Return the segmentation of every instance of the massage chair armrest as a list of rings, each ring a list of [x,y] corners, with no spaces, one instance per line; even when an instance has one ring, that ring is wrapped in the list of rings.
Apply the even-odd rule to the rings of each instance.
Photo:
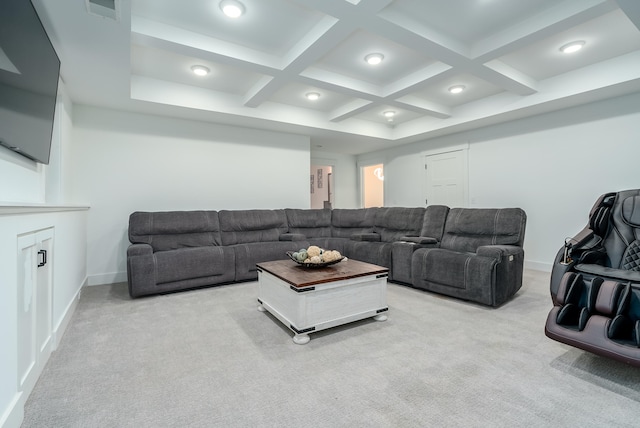
[[[587,227],[582,230],[572,238],[567,239],[565,247],[568,250],[563,263],[567,264],[572,261],[580,263],[598,263],[599,259],[601,264],[606,262],[606,256],[603,252],[598,250],[599,249],[602,238],[595,234],[594,231]]]
[[[153,249],[151,245],[143,243],[138,243],[132,244],[127,248],[127,257],[153,255]]]
[[[307,240],[306,235],[298,233],[284,233],[279,236],[279,240],[282,241],[303,241]]]
[[[489,245],[478,247],[475,254],[479,256],[493,258],[497,260],[505,260],[512,261],[516,256],[525,253],[522,247],[511,245]]]
[[[381,240],[381,235],[377,233],[373,232],[372,233],[368,233],[354,234],[350,236],[350,239],[356,241],[378,242],[382,241]]]
[[[399,240],[399,241],[422,245],[430,245],[437,244],[438,240],[436,238],[423,236],[402,236]]]

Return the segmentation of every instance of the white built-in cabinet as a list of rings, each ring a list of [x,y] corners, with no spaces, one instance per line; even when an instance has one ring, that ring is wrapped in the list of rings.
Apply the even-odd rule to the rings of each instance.
[[[29,394],[33,388],[47,361],[53,349],[52,306],[53,291],[52,280],[54,227],[48,228],[18,235],[17,240],[18,261],[17,272],[17,340],[17,361],[18,365],[17,380],[17,390]]]

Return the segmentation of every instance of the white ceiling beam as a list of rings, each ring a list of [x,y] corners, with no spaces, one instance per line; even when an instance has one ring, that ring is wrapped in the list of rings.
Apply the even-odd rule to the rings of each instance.
[[[640,2],[637,0],[617,0],[617,3],[620,8],[634,24],[640,30]]]
[[[381,90],[378,86],[353,78],[348,77],[341,74],[313,67],[308,68],[298,75],[298,81],[311,85],[357,97],[373,100],[382,98]]]
[[[293,47],[287,55],[286,63],[273,79],[263,81],[263,85],[247,95],[245,105],[249,107],[257,107],[268,99],[290,81],[295,79],[299,73],[306,69],[340,43],[354,30],[351,26],[332,17],[324,17],[307,36]]]
[[[329,113],[328,117],[330,121],[335,122],[339,122],[354,116],[363,112],[370,108],[373,102],[366,100],[359,99],[353,101],[338,108]]]
[[[247,107],[258,107],[266,95],[266,89],[270,83],[275,79],[271,76],[263,76],[256,83],[245,95],[243,102],[243,105]]]
[[[538,82],[531,77],[498,60],[493,60],[484,64],[485,67],[496,72],[499,76],[503,76],[511,82],[517,82],[526,88],[530,88],[532,93],[538,92],[537,91]]]
[[[452,67],[446,64],[439,62],[437,62],[397,80],[383,88],[383,97],[388,98],[397,98],[412,92],[416,87],[439,81],[451,75]]]
[[[396,100],[391,100],[386,103],[404,109],[442,119],[445,119],[451,117],[452,111],[449,107],[413,96],[405,96]]]
[[[136,16],[131,16],[131,42],[139,45],[159,48],[183,55],[212,58],[211,60],[230,65],[240,65],[261,73],[268,72],[272,73],[280,69],[280,60],[274,56],[242,46],[216,39],[207,36],[155,21],[150,20]]]
[[[532,87],[520,81],[512,80],[509,76],[503,75],[494,70],[487,68],[482,64],[474,62],[466,55],[459,52],[459,47],[455,50],[435,41],[435,37],[428,35],[423,31],[419,32],[402,27],[380,18],[370,19],[368,26],[374,31],[395,42],[421,52],[456,69],[457,73],[471,73],[507,91],[516,93],[520,95],[529,95],[536,92]]]

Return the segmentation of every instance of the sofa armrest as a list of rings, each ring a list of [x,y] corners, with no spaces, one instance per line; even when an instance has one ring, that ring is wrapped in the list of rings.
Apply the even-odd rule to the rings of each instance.
[[[516,256],[523,253],[523,248],[518,246],[506,245],[488,245],[486,246],[481,246],[477,248],[476,255],[486,257],[493,258],[497,260],[500,260],[504,258],[511,260]]]
[[[152,247],[148,244],[139,243],[130,245],[127,249],[127,273],[129,293],[131,297],[136,297],[149,294],[154,294],[156,291],[156,263]]]
[[[381,235],[377,233],[363,233],[361,234],[354,234],[350,236],[350,239],[356,241],[381,242]]]
[[[279,236],[279,240],[282,241],[302,241],[307,240],[306,235],[297,233],[284,233]]]
[[[142,243],[138,243],[132,244],[127,248],[127,257],[139,256],[152,255],[153,253],[153,249],[151,245]]]
[[[402,236],[399,240],[399,241],[425,245],[430,244],[437,244],[438,242],[439,241],[435,238],[422,236]]]

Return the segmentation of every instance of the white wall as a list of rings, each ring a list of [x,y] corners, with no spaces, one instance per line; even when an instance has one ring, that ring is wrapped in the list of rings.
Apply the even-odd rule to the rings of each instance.
[[[424,206],[423,186],[424,178],[423,152],[469,143],[469,199],[471,207],[522,207],[528,215],[525,249],[527,267],[549,271],[556,253],[567,236],[572,236],[586,224],[589,209],[600,195],[607,192],[640,187],[640,173],[637,168],[640,157],[640,94],[635,94],[566,110],[409,145],[396,150],[389,150],[360,156],[358,160],[385,158],[385,206]]]
[[[309,137],[122,112],[77,105],[74,110],[73,162],[76,167],[73,194],[75,199],[87,202],[91,207],[88,226],[88,272],[90,285],[126,280],[126,258],[128,217],[134,211],[302,208],[309,208]]]

